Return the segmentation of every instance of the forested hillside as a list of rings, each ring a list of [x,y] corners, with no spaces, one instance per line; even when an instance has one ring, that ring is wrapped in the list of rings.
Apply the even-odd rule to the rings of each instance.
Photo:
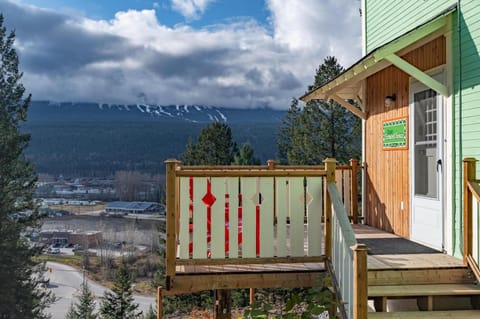
[[[146,112],[146,106],[112,106],[93,104],[53,104],[46,102],[33,102],[29,110],[29,117],[23,129],[31,134],[32,138],[27,153],[36,165],[37,172],[68,176],[108,176],[119,170],[139,170],[145,172],[157,173],[164,170],[163,161],[168,158],[179,158],[190,138],[195,139],[203,127],[215,120],[228,123],[232,130],[234,139],[240,147],[245,142],[249,142],[262,162],[276,156],[275,133],[285,112],[268,109],[232,109],[197,106],[149,106],[150,112]]]

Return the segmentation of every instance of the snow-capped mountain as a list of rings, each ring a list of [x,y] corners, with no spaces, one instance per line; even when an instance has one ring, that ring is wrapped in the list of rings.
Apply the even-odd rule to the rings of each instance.
[[[31,103],[29,111],[29,119],[34,121],[39,120],[45,120],[54,121],[58,120],[95,121],[140,121],[144,120],[167,121],[183,121],[195,123],[207,123],[215,121],[227,123],[253,123],[257,122],[268,123],[279,123],[286,112],[267,108],[241,109],[196,105],[170,105],[166,106],[145,104],[125,105],[93,103],[55,103],[47,101],[35,101]]]

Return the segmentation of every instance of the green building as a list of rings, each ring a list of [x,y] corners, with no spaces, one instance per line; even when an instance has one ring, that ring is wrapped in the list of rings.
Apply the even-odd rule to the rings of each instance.
[[[399,1],[377,0],[362,0],[363,58],[334,80],[308,93],[301,98],[305,101],[316,99],[333,99],[363,119],[364,204],[363,208],[365,223],[459,257],[463,254],[463,159],[467,157],[480,158],[480,2],[476,0],[407,0]],[[478,235],[474,241],[474,257],[479,260]],[[475,225],[474,234],[479,231]]]

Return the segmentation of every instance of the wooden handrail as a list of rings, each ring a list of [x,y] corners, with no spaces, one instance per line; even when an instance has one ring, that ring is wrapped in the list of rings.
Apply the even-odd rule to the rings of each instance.
[[[325,171],[316,170],[276,170],[248,170],[229,171],[215,170],[207,170],[203,171],[195,170],[189,170],[183,169],[176,172],[176,176],[181,177],[313,177],[324,176],[326,175]]]
[[[337,213],[336,217],[342,230],[342,233],[346,242],[349,247],[357,245],[357,243],[354,232],[347,215],[346,214],[345,209],[341,202],[335,183],[328,183],[328,190],[332,203],[334,211]]]
[[[367,307],[368,300],[367,289],[368,291],[367,249],[366,245],[357,243],[353,229],[351,225],[344,207],[341,202],[337,187],[334,182],[330,182],[327,187],[333,208],[334,214],[332,214],[335,224],[339,226],[337,233],[341,233],[341,246],[346,247],[347,251],[343,248],[345,253],[349,260],[336,260],[332,256],[334,263],[334,268],[346,270],[346,265],[342,264],[337,268],[336,263],[350,263],[354,266],[351,275],[353,278],[353,282],[345,282],[345,275],[348,279],[348,274],[340,273],[335,273],[334,276],[344,277],[343,284],[350,288],[349,298],[345,301],[349,303],[351,319],[367,319],[368,305]],[[338,243],[336,240],[332,239],[332,242]],[[335,249],[342,249],[340,246]],[[348,296],[342,296],[344,299]],[[334,253],[335,257],[338,254]]]
[[[478,202],[480,202],[480,186],[478,181],[473,181],[469,180],[467,183],[467,185],[471,193],[474,195]]]

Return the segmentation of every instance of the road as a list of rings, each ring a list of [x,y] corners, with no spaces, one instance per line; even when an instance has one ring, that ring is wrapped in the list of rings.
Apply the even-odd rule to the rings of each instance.
[[[45,311],[52,315],[52,319],[64,319],[69,308],[72,302],[77,302],[83,277],[82,272],[72,267],[57,263],[47,262],[47,267],[52,268],[52,272],[47,272],[45,277],[50,278],[50,285],[48,289],[52,290],[58,300]],[[135,302],[139,304],[139,309],[145,313],[151,303],[154,308],[156,302],[155,298],[138,295],[134,295]],[[100,301],[99,297],[103,296],[103,294],[106,288],[92,281],[87,279],[90,290],[95,294],[96,298],[97,310]]]

